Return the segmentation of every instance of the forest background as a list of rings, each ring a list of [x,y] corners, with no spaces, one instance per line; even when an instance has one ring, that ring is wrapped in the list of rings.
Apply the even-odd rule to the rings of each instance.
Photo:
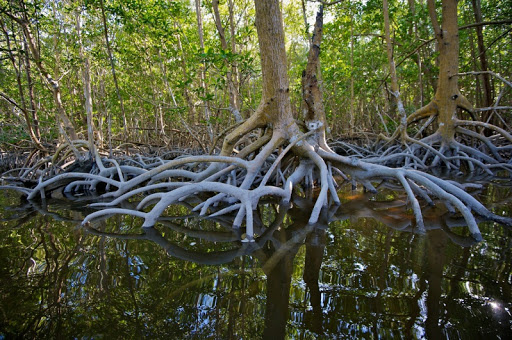
[[[77,135],[86,140],[87,132],[87,101],[92,113],[92,125],[97,143],[104,147],[129,142],[139,145],[180,147],[208,152],[214,140],[237,119],[249,117],[258,106],[261,96],[261,79],[258,43],[254,22],[255,14],[253,0],[201,1],[84,0],[80,1],[13,1],[1,0],[3,11],[25,18],[29,24],[37,54],[31,53],[22,26],[7,15],[1,15],[0,58],[0,141],[2,150],[50,145],[61,136],[57,122],[68,119]],[[320,72],[329,137],[375,137],[380,133],[391,135],[400,122],[392,91],[385,37],[382,1],[364,1],[335,1],[326,8]],[[459,1],[458,14],[460,45],[460,73],[470,73],[459,77],[459,90],[474,106],[478,119],[509,129],[511,100],[509,87],[494,75],[477,73],[487,70],[507,78],[512,74],[512,1]],[[389,1],[390,35],[401,99],[407,115],[428,103],[435,93],[438,74],[437,49],[426,1]],[[300,117],[303,110],[301,75],[306,66],[310,37],[318,2],[298,0],[281,2],[285,32],[292,108],[295,117]],[[59,84],[61,109],[47,77]],[[90,94],[83,90],[89,82]]]

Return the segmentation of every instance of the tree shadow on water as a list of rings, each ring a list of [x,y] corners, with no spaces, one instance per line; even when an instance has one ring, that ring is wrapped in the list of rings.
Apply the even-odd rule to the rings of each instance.
[[[244,227],[234,230],[229,216],[202,219],[192,212],[190,203],[184,202],[166,216],[162,217],[154,228],[140,228],[139,223],[131,224],[134,218],[123,220],[116,216],[79,227],[72,232],[81,234],[80,241],[65,256],[51,249],[61,249],[57,234],[43,242],[51,242],[46,248],[48,262],[61,263],[53,267],[49,264],[41,276],[56,277],[61,288],[56,289],[48,309],[31,315],[32,321],[8,334],[43,334],[39,325],[58,320],[62,312],[73,313],[64,303],[58,292],[65,290],[67,272],[85,246],[87,233],[99,241],[93,245],[99,248],[98,261],[99,277],[96,289],[104,292],[101,299],[115,297],[109,291],[114,269],[108,266],[108,257],[118,255],[101,250],[111,243],[126,244],[117,251],[130,262],[141,256],[136,250],[129,250],[127,241],[153,245],[152,249],[163,249],[166,256],[154,255],[161,261],[180,259],[184,269],[197,264],[198,277],[191,276],[179,285],[173,283],[167,290],[163,281],[159,296],[150,295],[148,304],[155,310],[168,310],[169,306],[182,306],[186,310],[165,316],[174,320],[171,330],[162,328],[159,333],[195,338],[207,337],[220,338],[276,338],[341,335],[371,337],[394,335],[383,323],[388,318],[406,318],[400,323],[399,335],[410,337],[426,336],[430,338],[446,336],[447,325],[439,320],[445,320],[442,307],[446,302],[443,272],[450,261],[446,251],[449,240],[467,250],[476,243],[464,226],[464,219],[453,214],[447,209],[426,208],[423,230],[415,226],[415,217],[401,195],[376,200],[373,194],[360,193],[341,195],[342,204],[322,209],[318,223],[312,225],[307,222],[315,201],[296,196],[290,205],[280,205],[273,201],[266,201],[254,211],[255,242],[243,242]],[[326,287],[326,258],[335,228],[352,229],[354,219],[374,220],[386,226],[385,232],[375,230],[383,240],[384,250],[376,250],[377,256],[384,256],[381,266],[375,274],[373,286],[372,311],[361,312],[360,316],[332,311],[335,288]],[[395,238],[417,237],[426,239],[428,246],[423,248],[426,259],[413,296],[399,299],[413,301],[406,317],[390,314],[388,296],[393,264],[390,258]],[[73,211],[61,201],[49,201],[45,206],[24,202],[10,216],[13,222],[4,219],[4,223],[17,223],[42,215],[44,220],[69,221],[76,226],[89,211]],[[229,279],[222,271],[228,268],[233,276],[229,292],[215,297],[214,309],[200,318],[201,307],[171,301],[182,301],[190,291],[202,290],[205,284]],[[130,292],[133,308],[126,317],[135,325],[136,332],[131,334],[160,336],[145,318],[149,307],[144,305],[139,280],[127,269],[132,281]],[[304,306],[299,308],[293,292],[297,280],[303,282]],[[256,297],[260,297],[258,316],[245,312],[243,306],[252,302]],[[243,280],[252,265],[252,270],[263,274],[263,280]],[[196,322],[191,322],[179,313],[195,313]],[[353,293],[343,293],[344,299],[351,301],[351,295],[359,294],[355,288]],[[460,266],[468,267],[468,254],[460,260]],[[462,270],[454,274],[461,282],[466,272]],[[57,328],[48,328],[46,335],[59,333]],[[451,298],[456,299],[458,295],[455,287],[450,290]],[[209,320],[209,325],[198,326],[198,320]],[[112,331],[100,328],[95,334]],[[339,272],[341,279],[350,272]],[[200,268],[220,268],[210,270]],[[67,334],[75,334],[69,329]]]

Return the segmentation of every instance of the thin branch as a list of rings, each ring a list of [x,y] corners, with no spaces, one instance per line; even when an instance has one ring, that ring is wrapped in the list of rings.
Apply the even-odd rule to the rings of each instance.
[[[498,74],[491,71],[471,71],[473,72],[469,72],[459,73],[455,75],[457,76],[472,75],[489,74],[499,79],[509,86],[512,87],[512,82],[507,80]]]
[[[498,106],[496,107],[490,107],[478,108],[474,109],[474,112],[480,112],[496,110],[512,110],[512,106]]]
[[[483,22],[479,22],[466,25],[462,26],[459,27],[459,30],[465,29],[482,26],[493,25],[512,24],[512,19],[506,19],[508,20],[493,21]]]
[[[19,109],[19,110],[24,111],[25,111],[15,100],[9,97],[4,93],[0,91],[0,97],[2,98],[11,104]]]
[[[340,3],[344,1],[344,0],[327,1],[321,0],[312,0],[312,2],[316,2],[321,4],[325,6],[328,6]]]
[[[427,0],[427,2],[428,12],[431,19],[432,24],[436,37],[441,38],[442,34],[442,32],[438,19],[435,6],[435,1],[433,0]]]

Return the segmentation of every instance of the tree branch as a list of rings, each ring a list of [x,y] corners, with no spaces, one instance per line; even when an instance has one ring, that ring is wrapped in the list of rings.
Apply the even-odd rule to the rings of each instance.
[[[509,86],[510,87],[512,87],[512,82],[509,81],[504,78],[498,74],[495,73],[491,71],[471,71],[473,72],[469,72],[459,73],[455,75],[457,76],[472,75],[489,74],[499,79]]]
[[[321,0],[313,0],[311,1],[319,3],[325,6],[328,6],[340,3],[344,1],[344,0],[327,1]]]
[[[440,38],[442,36],[442,32],[438,19],[435,6],[435,1],[433,0],[427,0],[427,5],[429,14],[436,37]]]
[[[23,112],[25,112],[25,109],[24,109],[13,99],[9,97],[4,93],[0,91],[0,97],[2,98],[17,108]]]
[[[512,24],[512,19],[508,19],[504,20],[494,21],[483,22],[479,22],[466,25],[462,26],[459,27],[459,30],[471,28],[476,27],[491,25],[511,24]]]

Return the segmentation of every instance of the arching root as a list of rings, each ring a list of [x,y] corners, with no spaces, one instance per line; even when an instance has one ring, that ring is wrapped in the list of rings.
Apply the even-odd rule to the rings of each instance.
[[[512,135],[505,130],[490,124],[476,121],[458,120],[453,119],[454,136],[446,138],[440,130],[424,138],[418,139],[405,134],[400,139],[398,133],[387,139],[385,143],[365,159],[369,162],[396,167],[404,166],[416,169],[425,169],[442,166],[450,170],[481,171],[492,175],[503,169],[512,174]],[[410,116],[409,123],[417,119],[430,118],[427,123],[431,124],[437,111],[430,111],[425,108]],[[479,132],[467,128],[484,128],[493,132],[493,136],[487,136]],[[505,145],[498,145],[500,140],[506,141]],[[425,124],[420,131],[426,128]]]
[[[245,224],[247,241],[254,241],[257,235],[254,228],[256,221],[253,212],[264,197],[275,197],[285,204],[292,202],[292,194],[304,195],[314,187],[315,202],[308,220],[309,225],[317,223],[324,208],[331,204],[341,204],[336,191],[337,185],[334,175],[341,175],[341,181],[360,182],[368,192],[377,192],[374,183],[384,180],[403,188],[415,218],[415,228],[420,231],[425,229],[422,212],[423,206],[432,204],[437,198],[460,213],[465,220],[474,239],[478,241],[482,238],[473,214],[509,225],[508,219],[494,215],[469,194],[454,184],[416,170],[400,168],[392,168],[338,155],[329,149],[314,144],[316,134],[314,130],[294,138],[282,149],[287,138],[279,131],[264,135],[267,142],[254,141],[240,150],[236,156],[219,155],[186,156],[169,160],[141,158],[127,165],[114,160],[95,158],[96,164],[89,173],[68,172],[41,181],[32,189],[22,190],[29,199],[45,198],[52,189],[59,186],[64,187],[64,192],[70,195],[97,190],[100,183],[105,191],[99,198],[114,199],[110,202],[91,204],[99,210],[87,216],[82,223],[116,214],[129,214],[144,218],[143,228],[151,228],[164,216],[168,207],[193,197],[201,197],[202,202],[194,205],[193,209],[205,217],[215,218],[234,213],[232,227],[239,228]],[[144,196],[135,209],[118,208],[126,203],[138,198],[140,194]],[[454,162],[462,156],[439,157],[444,162]],[[231,143],[236,146],[235,139],[241,140],[242,135],[239,130]],[[243,132],[250,133],[253,129],[242,124]],[[420,164],[419,156],[414,160]],[[461,152],[468,152],[460,146]]]

